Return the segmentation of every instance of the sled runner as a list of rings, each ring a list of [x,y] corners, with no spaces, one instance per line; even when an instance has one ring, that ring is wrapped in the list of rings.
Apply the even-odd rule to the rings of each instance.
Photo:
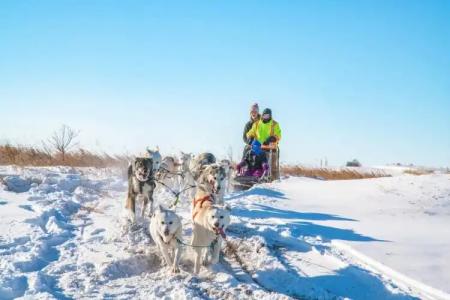
[[[266,178],[259,178],[254,176],[250,176],[240,175],[242,176],[236,175],[233,179],[231,183],[234,189],[234,190],[238,191],[242,190],[246,190],[250,188],[254,185],[259,183],[268,182],[270,181]]]

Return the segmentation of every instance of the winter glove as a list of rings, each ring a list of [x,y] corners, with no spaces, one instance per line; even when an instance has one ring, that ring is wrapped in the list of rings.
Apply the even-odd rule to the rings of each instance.
[[[277,141],[276,137],[274,136],[270,136],[270,138],[269,136],[263,144],[266,145],[270,145],[268,144],[273,143]]]

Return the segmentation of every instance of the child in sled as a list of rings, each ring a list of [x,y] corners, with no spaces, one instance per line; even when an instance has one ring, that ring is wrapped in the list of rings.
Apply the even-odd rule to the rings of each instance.
[[[268,173],[269,167],[267,159],[265,152],[261,149],[261,145],[258,141],[254,140],[251,145],[251,149],[246,152],[241,162],[237,165],[237,169],[239,176],[250,176],[260,178],[264,176]]]

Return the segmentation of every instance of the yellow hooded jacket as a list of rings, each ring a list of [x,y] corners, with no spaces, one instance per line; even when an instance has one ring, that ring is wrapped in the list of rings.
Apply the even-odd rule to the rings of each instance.
[[[252,127],[248,132],[247,134],[247,138],[255,138],[262,145],[270,136],[274,136],[276,139],[276,143],[277,145],[281,138],[281,130],[279,125],[277,121],[272,120],[266,123],[264,123],[260,118],[260,120],[254,123]]]

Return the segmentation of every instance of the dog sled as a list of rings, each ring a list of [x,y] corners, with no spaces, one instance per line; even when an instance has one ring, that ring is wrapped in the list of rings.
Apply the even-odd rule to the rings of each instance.
[[[237,173],[232,179],[231,185],[233,186],[234,190],[246,190],[250,188],[256,184],[270,182],[277,178],[273,177],[274,172],[274,168],[279,168],[277,156],[276,158],[275,155],[278,155],[277,148],[277,144],[272,144],[268,145],[262,145],[261,148],[264,151],[267,158],[267,162],[259,165],[256,168],[251,166],[249,163],[245,163],[245,158],[237,167]]]

